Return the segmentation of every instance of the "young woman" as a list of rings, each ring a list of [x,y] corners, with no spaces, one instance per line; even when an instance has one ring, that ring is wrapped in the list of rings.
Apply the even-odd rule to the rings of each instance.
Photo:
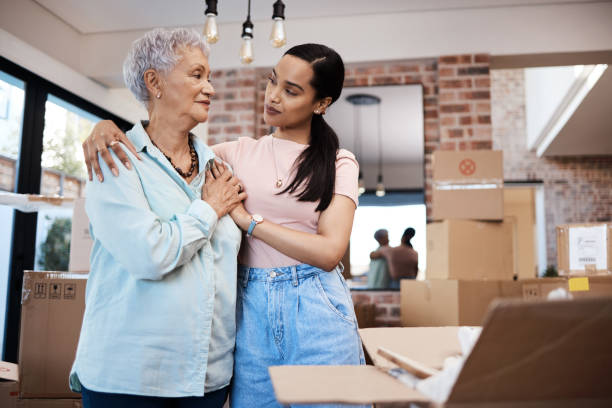
[[[317,44],[304,44],[289,49],[271,72],[266,90],[264,119],[267,124],[276,128],[274,133],[259,139],[245,138],[213,146],[215,153],[232,166],[236,176],[241,179],[248,198],[231,212],[232,218],[246,234],[239,256],[237,323],[234,375],[231,399],[233,407],[277,407],[267,368],[274,365],[364,365],[364,358],[349,290],[342,277],[339,263],[348,245],[358,193],[358,164],[350,152],[340,149],[337,136],[323,118],[326,109],[340,96],[344,78],[344,66],[340,56],[330,48]],[[84,145],[86,151],[97,151],[96,145],[105,146],[116,140],[129,144],[112,122],[106,121],[99,124]],[[216,177],[222,176],[222,171],[214,167],[213,172]],[[90,160],[95,170],[98,165],[91,154]]]

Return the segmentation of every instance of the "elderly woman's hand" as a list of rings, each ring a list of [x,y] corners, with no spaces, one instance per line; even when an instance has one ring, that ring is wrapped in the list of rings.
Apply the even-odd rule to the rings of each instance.
[[[100,167],[97,153],[99,152],[111,171],[117,177],[119,173],[117,167],[108,149],[111,148],[126,168],[131,169],[130,161],[120,144],[124,144],[136,157],[140,158],[134,146],[122,131],[117,127],[113,121],[108,120],[104,120],[97,123],[88,138],[84,141],[82,145],[89,178],[90,182],[92,179],[92,167],[101,183],[104,179]]]
[[[202,200],[208,203],[215,211],[219,218],[227,214],[231,211],[247,197],[246,193],[242,191],[242,186],[239,180],[233,176],[225,163],[221,165],[213,166],[215,176],[213,176],[213,170],[207,168],[206,175],[206,181],[202,190]]]

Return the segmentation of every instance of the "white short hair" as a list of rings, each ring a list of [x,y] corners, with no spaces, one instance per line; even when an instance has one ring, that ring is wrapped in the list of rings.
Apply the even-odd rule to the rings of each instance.
[[[147,106],[150,99],[149,93],[144,81],[145,70],[152,69],[162,73],[168,73],[174,68],[180,59],[179,50],[184,47],[199,47],[208,58],[209,52],[209,47],[203,36],[193,29],[181,28],[170,29],[158,28],[144,34],[144,36],[133,42],[123,65],[123,74],[125,84],[140,102]]]

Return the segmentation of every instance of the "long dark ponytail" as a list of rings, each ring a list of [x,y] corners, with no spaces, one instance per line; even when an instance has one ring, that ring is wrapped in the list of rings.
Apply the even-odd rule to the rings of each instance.
[[[298,201],[313,202],[320,201],[315,211],[324,211],[330,204],[334,191],[336,172],[335,162],[339,144],[338,138],[335,132],[327,123],[321,114],[314,114],[311,123],[310,143],[308,148],[303,151],[296,161],[297,167],[296,176],[283,192],[295,193],[306,182],[305,186],[297,195]],[[341,57],[331,48],[318,44],[302,44],[291,48],[284,54],[297,57],[311,64],[313,72],[313,77],[310,84],[316,92],[315,99],[321,99],[331,97],[333,103],[339,98],[343,86],[345,70]]]

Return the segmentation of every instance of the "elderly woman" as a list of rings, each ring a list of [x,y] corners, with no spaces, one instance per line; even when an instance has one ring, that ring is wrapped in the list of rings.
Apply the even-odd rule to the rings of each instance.
[[[149,121],[137,124],[126,134],[140,155],[139,160],[130,152],[131,170],[122,170],[118,177],[108,177],[112,171],[104,164],[101,169],[107,181],[94,180],[88,184],[86,207],[94,240],[86,299],[86,308],[77,352],[70,379],[72,389],[82,392],[84,407],[221,407],[226,399],[232,374],[235,337],[236,261],[241,239],[240,230],[227,214],[246,197],[238,180],[228,170],[225,177],[215,179],[209,171],[214,154],[205,144],[189,133],[197,124],[207,120],[210,100],[215,91],[209,81],[208,47],[197,33],[184,29],[166,30],[158,29],[147,33],[134,43],[124,64],[124,75],[127,86],[148,109]]]

